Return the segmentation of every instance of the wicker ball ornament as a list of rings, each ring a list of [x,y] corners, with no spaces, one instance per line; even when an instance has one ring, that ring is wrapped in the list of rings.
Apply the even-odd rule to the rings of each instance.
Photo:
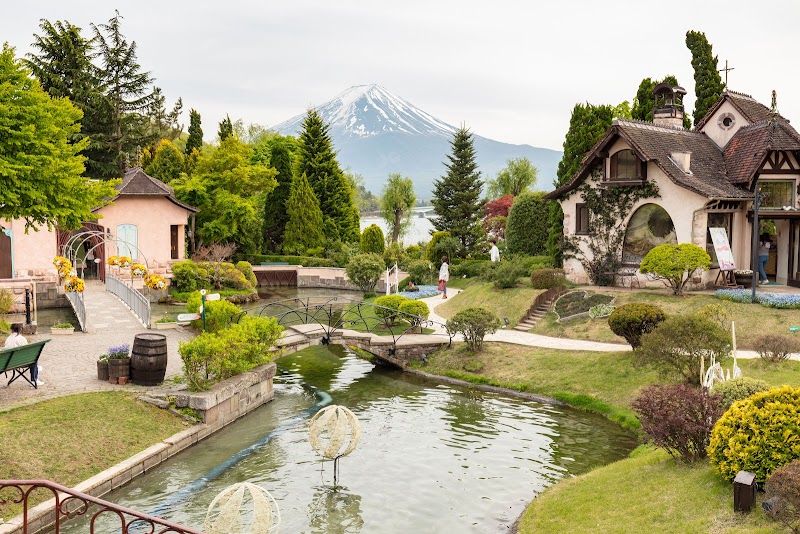
[[[312,448],[319,454],[327,459],[336,459],[350,454],[356,447],[360,439],[361,431],[359,422],[355,415],[349,409],[335,405],[330,405],[317,412],[310,421],[309,438]],[[346,443],[346,447],[342,449]]]
[[[231,485],[218,494],[213,500],[209,506],[204,525],[204,531],[208,534],[270,534],[278,532],[280,521],[280,513],[276,502],[268,491],[252,483],[245,482]],[[244,518],[251,514],[250,528],[246,530]],[[246,497],[246,491],[252,502],[252,506],[248,505]]]

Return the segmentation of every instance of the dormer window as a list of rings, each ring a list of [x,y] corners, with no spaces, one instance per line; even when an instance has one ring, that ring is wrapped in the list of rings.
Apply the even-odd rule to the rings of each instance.
[[[610,158],[610,171],[609,180],[622,182],[639,181],[645,179],[644,170],[644,164],[636,155],[633,150],[625,149],[614,153]]]

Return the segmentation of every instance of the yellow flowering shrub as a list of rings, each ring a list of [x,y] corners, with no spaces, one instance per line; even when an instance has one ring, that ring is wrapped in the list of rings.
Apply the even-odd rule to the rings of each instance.
[[[746,399],[734,402],[730,409],[720,418],[713,429],[708,450],[710,461],[724,479],[732,481],[741,469],[755,474],[758,481],[764,481],[778,468],[796,459],[800,459],[800,389],[787,386],[758,393]]]

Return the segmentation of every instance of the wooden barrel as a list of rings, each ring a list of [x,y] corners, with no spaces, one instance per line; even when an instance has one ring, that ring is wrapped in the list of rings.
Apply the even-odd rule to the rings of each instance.
[[[130,373],[131,380],[135,385],[154,386],[163,382],[165,376],[167,364],[167,346],[166,335],[152,333],[143,333],[135,336],[134,343],[131,354]]]

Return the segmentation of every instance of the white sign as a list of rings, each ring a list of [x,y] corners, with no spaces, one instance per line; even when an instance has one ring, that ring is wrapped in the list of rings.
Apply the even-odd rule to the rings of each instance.
[[[717,257],[718,263],[721,271],[730,271],[736,268],[732,253],[725,228],[709,228],[709,230]]]
[[[220,294],[218,293],[214,293],[216,294],[210,294],[206,295],[205,300],[208,301],[213,301],[220,300]]]
[[[199,313],[191,313],[189,314],[179,314],[177,317],[177,321],[182,322],[186,321],[199,320],[201,317]]]

